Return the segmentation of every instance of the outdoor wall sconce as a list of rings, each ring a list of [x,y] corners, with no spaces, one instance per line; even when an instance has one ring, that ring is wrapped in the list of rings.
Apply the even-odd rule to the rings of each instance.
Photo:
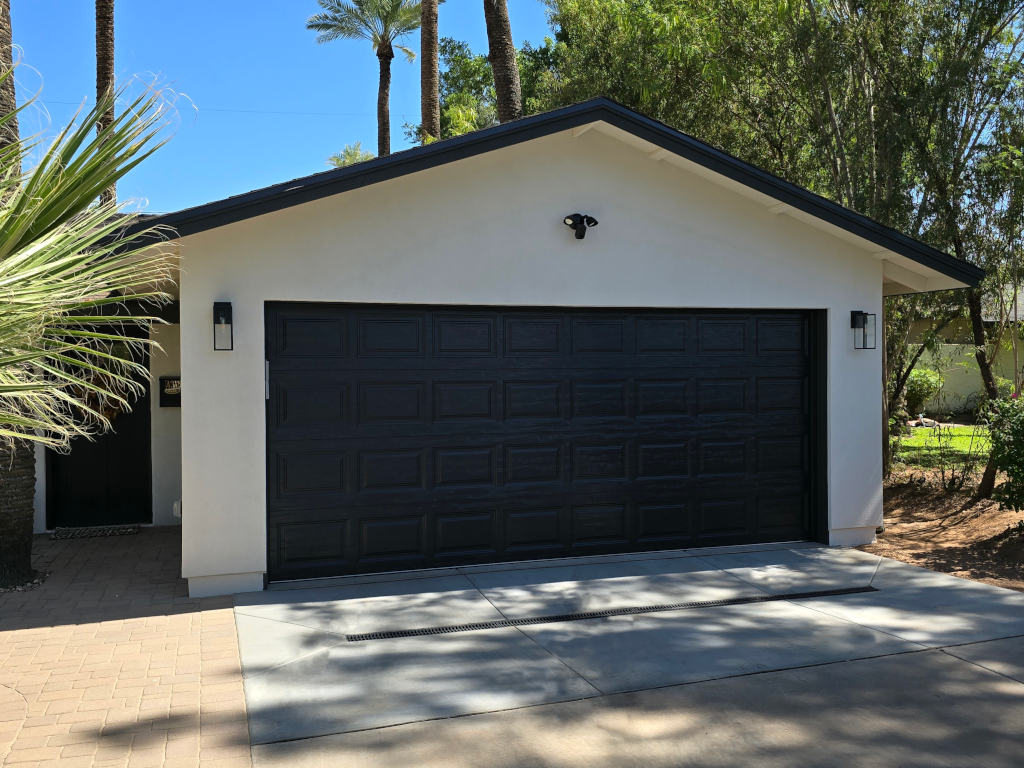
[[[232,307],[231,302],[214,302],[213,307],[214,337],[214,350],[233,350]]]
[[[876,348],[876,315],[856,310],[851,312],[851,328],[853,329],[854,343],[854,348],[858,350]]]
[[[564,217],[563,222],[574,231],[576,239],[582,240],[585,236],[587,228],[591,228],[597,226],[598,222],[593,216],[575,213]]]

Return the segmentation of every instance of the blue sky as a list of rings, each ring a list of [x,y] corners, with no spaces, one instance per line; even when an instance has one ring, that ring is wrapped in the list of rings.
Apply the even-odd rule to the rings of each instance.
[[[358,140],[366,150],[376,151],[376,115],[377,63],[368,42],[344,40],[318,46],[303,21],[318,9],[315,0],[178,0],[172,3],[147,0],[118,0],[116,7],[116,74],[119,82],[156,79],[179,95],[171,142],[119,184],[119,198],[139,200],[144,210],[155,212],[175,210],[326,169],[327,156]],[[79,105],[93,99],[95,90],[94,7],[92,0],[11,0],[14,35],[24,66],[18,71],[18,99],[38,94],[38,102],[22,114],[21,135],[50,134],[69,120]],[[401,125],[419,120],[419,64],[394,60],[391,103],[393,151],[407,146]],[[468,41],[475,51],[486,52],[486,34],[481,0],[446,0],[439,13],[440,35]],[[539,42],[549,33],[541,0],[507,0],[515,41]],[[418,34],[407,41],[418,52]]]

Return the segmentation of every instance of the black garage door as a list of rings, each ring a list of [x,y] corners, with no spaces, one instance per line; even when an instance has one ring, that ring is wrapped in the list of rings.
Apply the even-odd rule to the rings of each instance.
[[[807,538],[811,535],[810,493],[809,318],[804,312],[773,312],[534,309],[305,304],[268,304],[268,560],[272,580],[481,562]]]

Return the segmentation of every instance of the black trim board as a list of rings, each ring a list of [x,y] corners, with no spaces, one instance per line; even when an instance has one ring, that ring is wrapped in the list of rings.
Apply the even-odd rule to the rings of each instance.
[[[598,121],[602,121],[835,226],[968,285],[976,286],[985,274],[983,270],[852,211],[608,99],[599,98],[340,169],[334,169],[138,222],[126,235],[154,226],[171,227],[182,237],[498,149]]]
[[[809,434],[810,466],[810,509],[811,517],[808,528],[814,541],[828,545],[830,523],[829,514],[828,479],[829,458],[828,449],[828,353],[828,314],[826,310],[811,310],[809,314],[810,393],[809,412],[811,420]]]

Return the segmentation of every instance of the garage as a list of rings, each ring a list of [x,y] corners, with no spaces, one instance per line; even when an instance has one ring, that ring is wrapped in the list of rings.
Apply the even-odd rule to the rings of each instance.
[[[180,253],[179,334],[152,385],[172,381],[178,395],[153,407],[153,497],[165,499],[179,465],[182,571],[193,597],[264,590],[272,582],[533,560],[809,540],[843,547],[871,542],[882,519],[882,316],[884,296],[954,289],[979,283],[982,271],[612,102],[596,100],[241,194],[150,220],[175,231],[171,247]]]
[[[266,325],[269,377],[267,394],[268,576],[275,580],[513,560],[813,538],[818,526],[812,492],[814,312],[786,311],[461,307],[267,302]]]

